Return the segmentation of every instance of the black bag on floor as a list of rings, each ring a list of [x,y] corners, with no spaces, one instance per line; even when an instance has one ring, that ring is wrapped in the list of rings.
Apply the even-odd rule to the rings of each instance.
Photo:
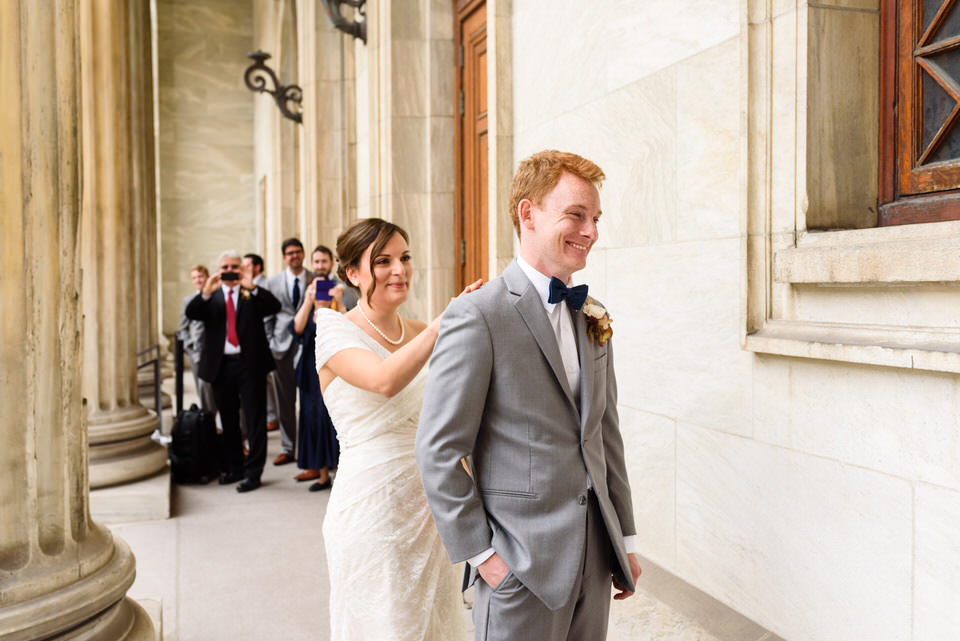
[[[169,450],[173,482],[178,483],[207,483],[219,476],[219,437],[217,433],[214,417],[211,413],[199,408],[193,403],[190,408],[179,413],[172,430],[172,439]]]

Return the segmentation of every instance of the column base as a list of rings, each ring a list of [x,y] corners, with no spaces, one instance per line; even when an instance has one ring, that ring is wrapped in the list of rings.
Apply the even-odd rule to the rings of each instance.
[[[148,478],[118,486],[98,488],[90,491],[90,507],[91,517],[95,522],[104,524],[128,523],[141,521],[166,519],[170,517],[171,495],[171,476],[169,467],[165,467],[161,472]]]
[[[151,440],[151,435],[159,425],[157,417],[141,406],[136,405],[91,417],[89,423],[89,484],[92,489],[127,483],[152,476],[164,468],[168,457],[166,448]]]
[[[135,439],[90,447],[89,466],[89,484],[91,489],[101,488],[123,484],[153,476],[166,467],[168,458],[167,449],[155,442],[148,435]]]
[[[144,609],[124,595],[134,581],[135,561],[129,548],[123,541],[115,539],[113,555],[109,562],[98,570],[72,583],[33,599],[0,608],[0,637],[7,641],[33,641],[40,639],[47,641],[156,641],[156,630],[149,616]]]

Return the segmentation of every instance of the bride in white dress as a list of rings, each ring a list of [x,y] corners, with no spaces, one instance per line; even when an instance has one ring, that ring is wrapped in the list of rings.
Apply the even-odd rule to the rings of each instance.
[[[317,309],[316,361],[324,399],[342,447],[339,464],[322,529],[330,578],[331,641],[461,641],[466,638],[459,574],[445,552],[427,504],[414,457],[414,442],[426,376],[424,368],[437,337],[439,318],[430,324],[400,317],[397,308],[407,299],[412,273],[407,234],[400,227],[379,219],[362,219],[353,224],[338,239],[339,278],[358,287],[361,294],[357,307],[344,315],[330,309]]]

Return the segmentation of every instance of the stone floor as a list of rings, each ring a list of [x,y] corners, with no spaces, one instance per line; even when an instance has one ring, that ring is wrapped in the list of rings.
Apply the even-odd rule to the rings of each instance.
[[[134,598],[161,601],[164,641],[219,641],[328,640],[328,589],[326,564],[320,532],[329,492],[307,492],[308,483],[297,483],[292,478],[297,472],[296,465],[274,466],[268,462],[261,489],[240,496],[232,486],[173,486],[171,519],[111,525],[111,529],[131,546],[137,558],[137,579],[128,594]],[[719,640],[683,614],[643,590],[626,602],[613,602],[609,641],[715,641]],[[270,461],[280,450],[278,432],[269,434],[268,452]],[[742,641],[771,637],[740,633],[718,636],[720,641],[732,638]],[[471,629],[468,609],[463,613]]]

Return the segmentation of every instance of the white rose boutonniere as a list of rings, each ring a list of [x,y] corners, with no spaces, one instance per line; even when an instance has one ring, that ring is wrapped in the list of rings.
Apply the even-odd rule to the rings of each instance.
[[[240,291],[240,295],[242,299],[246,300],[250,299],[251,295],[251,291],[245,288],[241,288]]]
[[[606,309],[589,296],[581,309],[586,317],[587,325],[587,333],[591,341],[596,342],[601,346],[605,345],[608,340],[612,337],[612,321]]]

